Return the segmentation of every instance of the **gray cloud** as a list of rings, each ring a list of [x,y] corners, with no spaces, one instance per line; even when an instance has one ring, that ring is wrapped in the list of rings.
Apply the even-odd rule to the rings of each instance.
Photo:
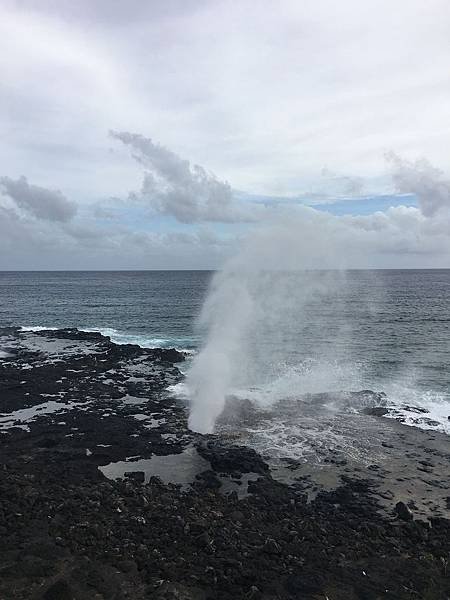
[[[68,222],[74,217],[77,211],[76,204],[70,201],[58,190],[52,190],[28,183],[26,177],[22,176],[16,180],[4,176],[0,178],[0,187],[3,195],[7,196],[20,208],[40,219],[59,222]]]
[[[199,268],[217,268],[233,246],[233,236],[223,237],[208,229],[195,230],[189,227],[184,231],[167,231],[161,232],[138,230],[121,222],[118,215],[115,219],[106,219],[103,210],[98,215],[94,204],[93,210],[77,210],[77,205],[69,203],[71,211],[67,209],[67,201],[62,194],[30,184],[24,177],[16,181],[4,176],[0,181],[3,191],[0,195],[0,269],[76,269],[88,267],[94,269]]]
[[[391,165],[392,169],[392,177],[397,190],[402,193],[413,193],[417,196],[419,205],[422,212],[425,216],[430,217],[444,209],[450,209],[450,180],[444,179],[444,173],[440,170],[431,165],[429,161],[425,159],[420,159],[413,162],[407,161],[392,152],[386,155],[386,158]]]
[[[27,10],[32,9],[53,16],[57,15],[63,18],[83,24],[94,23],[99,27],[113,27],[118,26],[122,27],[127,24],[140,23],[145,19],[161,19],[169,17],[178,17],[186,12],[199,9],[207,0],[167,0],[163,3],[155,2],[146,3],[139,0],[129,0],[125,3],[121,0],[81,0],[74,2],[70,0],[60,0],[56,3],[52,0],[27,0]],[[4,0],[13,6],[22,3],[15,0]]]
[[[156,213],[175,217],[179,221],[185,223],[208,222],[218,222],[229,223],[254,221],[255,217],[245,205],[235,201],[230,185],[198,165],[192,164],[168,149],[139,134],[111,131],[110,135],[115,139],[119,140],[131,148],[132,156],[146,169],[140,193],[130,193],[130,198],[145,200]]]
[[[311,180],[320,186],[320,169],[325,163],[335,172],[377,178],[384,169],[382,154],[384,148],[397,148],[411,156],[425,154],[438,166],[445,169],[450,141],[450,131],[441,125],[448,119],[449,90],[448,0],[398,0],[394,12],[387,0],[363,3],[357,0],[346,0],[344,11],[340,3],[286,1],[282,12],[275,2],[262,1],[255,12],[252,0],[243,0],[230,12],[230,0],[168,0],[161,2],[106,0],[3,0],[0,4],[0,70],[2,74],[0,160],[3,172],[17,175],[18,170],[45,182],[56,173],[56,184],[84,202],[110,195],[124,195],[135,184],[135,165],[105,148],[104,131],[111,127],[139,132],[143,122],[154,138],[176,147],[233,183],[234,187],[257,194],[294,195]],[[86,175],[94,163],[97,177]],[[337,193],[341,193],[342,181],[336,181]],[[355,191],[351,182],[348,193]]]
[[[279,251],[267,264],[276,268],[290,260],[294,266],[299,256],[288,248],[297,248],[301,255],[313,256],[312,266],[327,265],[329,243],[340,250],[332,259],[353,267],[447,267],[450,259],[450,218],[448,184],[441,173],[425,160],[409,163],[394,155],[392,159],[394,181],[401,191],[413,192],[419,195],[420,208],[401,206],[363,216],[335,216],[313,208],[286,203],[259,205],[233,195],[229,186],[166,149],[141,136],[133,134],[113,134],[128,147],[145,170],[144,191],[136,194],[137,205],[110,202],[104,206],[98,202],[84,208],[68,201],[61,192],[49,190],[29,183],[25,177],[15,180],[8,177],[0,177],[0,268],[83,268],[86,264],[91,268],[217,268],[256,230],[264,231],[264,236],[283,240],[282,261],[277,265]],[[174,227],[175,231],[152,229],[151,221],[143,222],[147,209],[141,206],[147,202],[156,214],[170,214],[187,224]],[[217,228],[205,222],[217,220],[231,224],[236,216],[250,215],[258,222],[256,227],[223,226]],[[214,193],[216,182],[220,189],[225,188],[228,201],[221,205]]]

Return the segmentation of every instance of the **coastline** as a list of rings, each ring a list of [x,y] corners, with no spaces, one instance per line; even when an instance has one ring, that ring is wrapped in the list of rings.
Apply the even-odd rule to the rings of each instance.
[[[0,329],[1,349],[8,354],[0,362],[0,445],[1,449],[0,512],[0,598],[85,599],[95,598],[216,599],[318,599],[423,598],[431,600],[449,598],[450,511],[450,477],[448,439],[444,434],[416,429],[374,415],[358,415],[356,423],[369,423],[383,433],[382,459],[367,466],[331,455],[329,464],[292,463],[275,466],[247,447],[235,445],[218,436],[202,436],[187,429],[185,408],[166,393],[166,388],[182,379],[178,366],[184,355],[177,351],[115,344],[101,334],[68,330],[24,332],[17,328]],[[104,474],[109,464],[111,477],[120,468],[123,479],[108,479]]]

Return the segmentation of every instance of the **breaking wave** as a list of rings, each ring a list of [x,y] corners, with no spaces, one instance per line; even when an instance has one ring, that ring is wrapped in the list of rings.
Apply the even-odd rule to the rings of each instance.
[[[121,331],[117,329],[109,327],[77,327],[78,331],[89,332],[95,332],[110,338],[113,343],[120,345],[131,344],[146,348],[173,348],[173,347],[187,354],[195,353],[194,345],[194,341],[192,337],[155,337],[144,334],[138,334]],[[62,327],[44,326],[22,326],[21,331],[38,332],[48,330],[58,330]]]

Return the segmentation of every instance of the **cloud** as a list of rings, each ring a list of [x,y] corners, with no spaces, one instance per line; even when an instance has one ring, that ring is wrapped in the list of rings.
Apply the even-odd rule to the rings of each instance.
[[[87,207],[68,200],[61,192],[31,184],[25,176],[15,180],[9,177],[0,177],[0,268],[89,268],[217,268],[256,232],[263,231],[256,259],[275,269],[287,264],[293,268],[299,264],[299,254],[309,257],[309,267],[316,268],[341,264],[358,268],[447,267],[450,263],[450,213],[448,209],[447,183],[441,172],[425,160],[410,163],[395,155],[393,174],[397,186],[420,195],[420,208],[399,205],[369,214],[341,216],[292,202],[268,201],[258,205],[244,197],[235,197],[229,186],[167,149],[138,134],[116,134],[127,145],[145,170],[144,182],[155,182],[145,193],[136,194],[136,202],[98,201]],[[171,226],[152,219],[141,203],[150,205],[154,213],[175,216],[179,222]],[[228,202],[216,205],[215,182],[226,189]],[[237,215],[254,219],[250,224],[230,219]],[[179,203],[169,204],[169,198],[178,197]],[[215,202],[208,202],[212,194]],[[330,179],[336,176],[324,173]]]
[[[417,197],[420,209],[425,216],[431,217],[443,210],[450,210],[450,180],[444,178],[444,173],[430,164],[428,160],[422,158],[413,162],[405,160],[394,153],[390,152],[385,156],[392,168],[392,177],[397,190],[402,193],[414,193]]]
[[[346,197],[361,196],[364,190],[364,179],[361,177],[345,175],[340,175],[335,173],[326,167],[321,170],[321,180],[319,180],[319,185],[322,184],[320,191],[316,189],[316,193],[325,197],[331,194],[333,196],[344,196]]]
[[[131,198],[146,201],[156,213],[172,216],[182,223],[213,222],[231,223],[238,222],[249,222],[256,219],[243,203],[236,203],[230,185],[198,165],[192,164],[166,148],[139,134],[111,131],[110,135],[131,148],[132,156],[146,169],[140,193],[130,193]]]
[[[0,188],[3,195],[7,196],[20,208],[40,219],[51,221],[64,222],[70,221],[75,215],[77,211],[76,204],[70,201],[58,190],[52,190],[28,183],[26,177],[22,176],[15,180],[5,176],[0,178]]]
[[[231,12],[229,0],[206,1],[128,2],[49,0],[3,0],[0,4],[0,64],[2,91],[0,99],[0,160],[2,171],[16,178],[23,171],[31,180],[46,181],[55,176],[55,185],[84,202],[111,195],[123,196],[135,184],[137,167],[118,150],[110,154],[104,138],[105,129],[139,131],[143,124],[153,137],[233,183],[233,187],[257,194],[292,195],[311,187],[304,182],[320,181],[320,168],[325,164],[335,172],[377,178],[384,168],[382,153],[386,147],[410,157],[425,155],[438,167],[445,168],[450,142],[450,131],[445,126],[449,101],[448,0],[397,0],[394,10],[388,0],[365,2],[347,0],[343,3],[285,0],[282,12],[276,3],[262,0],[256,12],[252,0],[241,0]],[[88,173],[95,164],[95,178]]]
[[[69,202],[61,193],[46,189],[28,182],[24,176],[16,181],[8,177],[1,177],[0,182],[0,231],[0,269],[78,269],[82,268],[103,269],[132,269],[217,268],[233,247],[234,233],[224,236],[204,227],[197,229],[187,225],[185,231],[153,231],[144,227],[152,223],[139,221],[139,227],[132,222],[125,226],[118,213],[114,219],[104,218],[111,216],[95,205],[90,209],[80,210],[76,203]]]

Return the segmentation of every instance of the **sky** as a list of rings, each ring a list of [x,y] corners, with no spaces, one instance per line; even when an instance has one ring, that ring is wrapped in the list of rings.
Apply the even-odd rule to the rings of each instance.
[[[340,0],[281,0],[147,0],[1,0],[0,11],[0,269],[217,269],[233,255],[251,232],[285,220],[302,236],[303,225],[323,231],[338,232],[346,266],[358,268],[417,268],[450,267],[450,9],[449,0]]]

